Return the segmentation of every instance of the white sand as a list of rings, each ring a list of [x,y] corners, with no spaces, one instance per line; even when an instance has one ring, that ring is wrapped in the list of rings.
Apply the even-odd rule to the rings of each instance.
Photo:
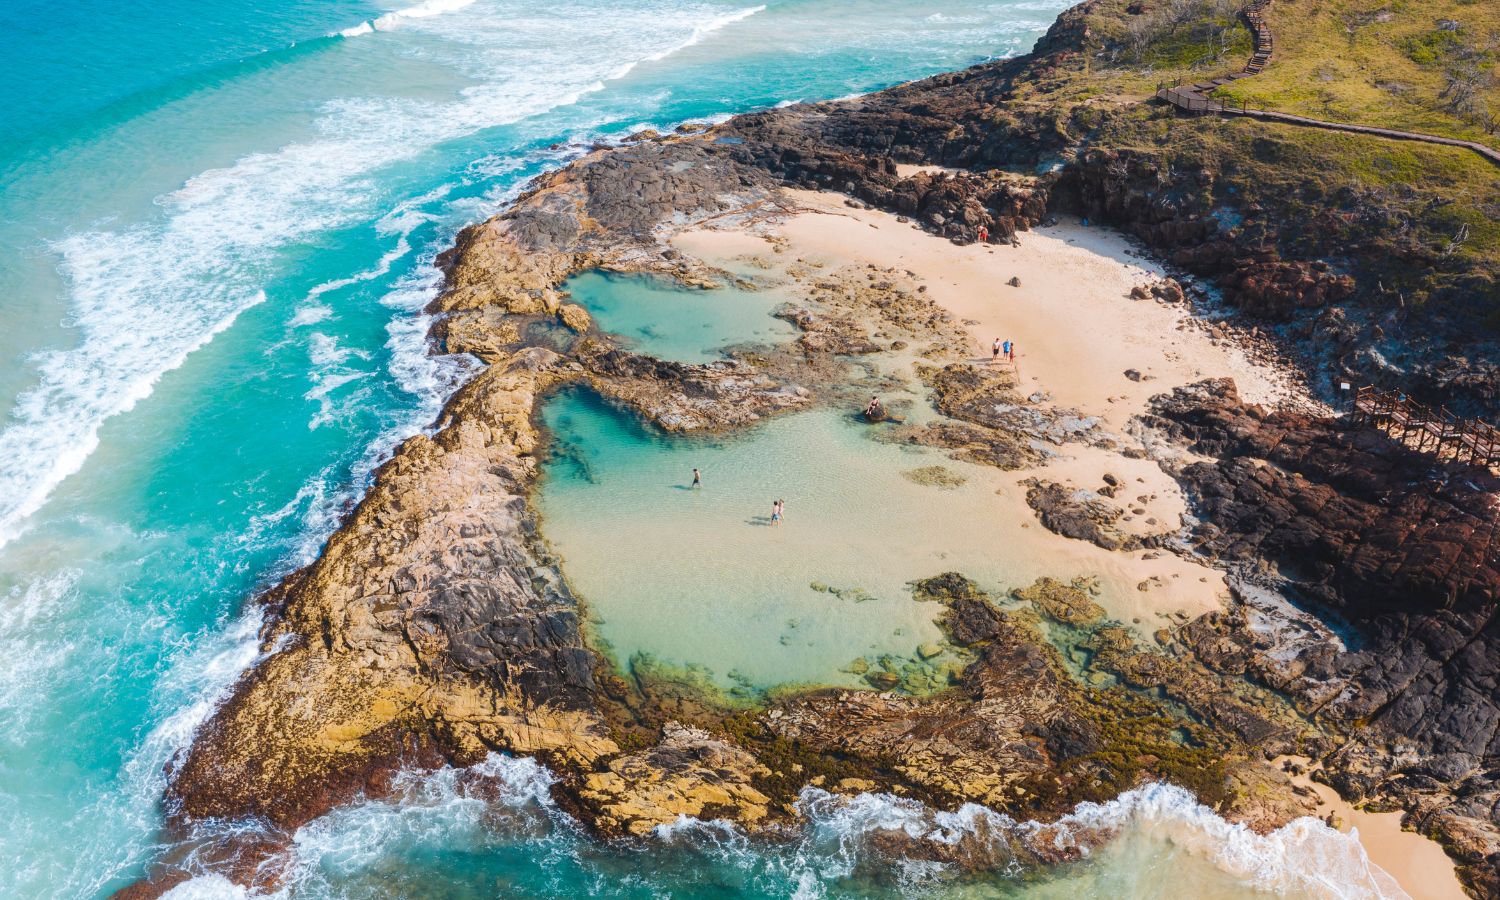
[[[1453,863],[1437,843],[1415,832],[1401,830],[1401,812],[1373,813],[1356,809],[1327,785],[1314,781],[1307,774],[1291,777],[1294,783],[1310,788],[1318,795],[1320,816],[1334,813],[1341,831],[1357,830],[1360,843],[1373,861],[1394,878],[1414,900],[1463,900],[1467,897],[1455,873]],[[1272,764],[1279,766],[1287,758],[1305,767],[1310,760],[1296,757],[1278,757]]]
[[[800,210],[774,229],[788,243],[777,260],[784,266],[801,257],[828,265],[868,264],[910,271],[929,288],[929,296],[969,327],[975,361],[987,361],[994,338],[1016,341],[1022,392],[1044,391],[1048,402],[1100,417],[1118,435],[1152,396],[1208,377],[1233,377],[1243,398],[1267,405],[1316,405],[1283,373],[1255,362],[1238,346],[1196,326],[1187,307],[1129,298],[1130,288],[1160,279],[1161,268],[1138,256],[1127,239],[1115,232],[1071,222],[1020,234],[1020,246],[957,246],[880,211],[849,209],[838,195],[795,191]],[[1199,614],[1221,606],[1226,589],[1220,572],[1168,554],[1148,561],[1143,553],[1113,553],[1044,531],[1025,502],[1023,479],[1037,476],[1097,490],[1108,471],[1125,482],[1116,502],[1146,511],[1129,524],[1151,532],[1175,527],[1187,508],[1179,487],[1151,460],[1129,460],[1113,452],[1068,444],[1064,457],[1041,469],[1006,474],[992,521],[1041,557],[1039,568],[1061,576],[1077,573],[1100,574],[1115,602],[1104,602],[1110,613],[1147,631],[1171,613]],[[1415,898],[1463,898],[1452,863],[1436,843],[1399,828],[1400,815],[1356,811],[1324,785],[1309,783],[1328,811],[1336,811],[1345,828],[1356,827],[1370,857]],[[764,235],[741,231],[693,231],[675,240],[683,250],[713,262],[768,254]],[[1134,580],[1147,588],[1122,602],[1117,588]],[[1139,382],[1125,378],[1127,368],[1150,377]]]
[[[969,326],[974,361],[989,363],[991,342],[997,337],[1017,341],[1021,393],[1045,392],[1049,403],[1098,417],[1122,438],[1125,426],[1152,395],[1208,377],[1232,374],[1246,398],[1271,404],[1293,392],[1278,374],[1252,363],[1240,350],[1195,328],[1176,329],[1191,318],[1185,309],[1127,298],[1131,287],[1159,279],[1161,270],[1135,257],[1124,238],[1112,232],[1069,224],[1022,235],[1020,248],[960,246],[925,233],[885,212],[847,208],[835,194],[792,192],[801,211],[778,224],[775,232],[790,243],[775,259],[782,267],[802,258],[830,266],[871,264],[912,272],[928,289],[928,296]],[[1006,474],[993,520],[1017,545],[1043,548],[1037,566],[1061,577],[1077,574],[1098,575],[1106,589],[1100,601],[1112,615],[1149,633],[1172,614],[1198,615],[1221,607],[1227,592],[1221,572],[1171,554],[1117,553],[1044,531],[1025,502],[1024,480],[1038,477],[1098,490],[1109,472],[1125,482],[1116,502],[1133,511],[1121,530],[1145,534],[1176,530],[1187,507],[1180,488],[1154,463],[1080,445],[1066,445],[1063,457],[1044,467]],[[700,230],[681,235],[673,242],[684,251],[714,263],[770,255],[764,235],[742,230]],[[1133,383],[1123,373],[1132,367],[1152,379]],[[1005,284],[1013,276],[1020,277],[1020,288]]]

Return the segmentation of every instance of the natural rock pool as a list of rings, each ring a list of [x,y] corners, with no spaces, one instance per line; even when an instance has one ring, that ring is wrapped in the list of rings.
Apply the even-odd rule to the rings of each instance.
[[[626,347],[667,360],[698,364],[721,358],[723,347],[750,341],[771,342],[789,339],[795,333],[791,325],[771,315],[776,306],[786,299],[777,291],[753,291],[730,287],[713,290],[684,289],[657,277],[589,271],[574,277],[565,284],[574,301],[589,311],[602,329],[620,338]]]
[[[885,655],[906,663],[926,653],[936,670],[946,660],[931,645],[941,637],[931,619],[938,610],[912,600],[907,582],[958,568],[996,589],[1009,582],[997,530],[984,527],[995,489],[992,476],[976,466],[947,461],[940,454],[871,441],[865,425],[827,408],[788,416],[722,439],[663,437],[584,392],[554,399],[543,415],[557,448],[539,494],[544,533],[561,556],[566,577],[588,605],[598,632],[623,664],[640,652],[671,663],[702,665],[722,684],[739,683],[759,688],[790,682],[857,683],[860,656],[874,668]],[[954,488],[914,483],[906,473],[939,463],[967,480]],[[784,523],[770,523],[771,505],[778,498],[787,503]],[[703,487],[690,487],[694,467],[703,472]]]
[[[932,621],[938,609],[912,599],[911,581],[959,570],[999,595],[1034,578],[1040,555],[1014,537],[1020,523],[996,521],[1005,475],[994,469],[951,460],[937,451],[878,440],[886,426],[867,425],[855,410],[827,406],[770,420],[744,431],[711,436],[667,436],[585,390],[575,388],[550,400],[542,411],[552,450],[537,498],[544,535],[562,559],[564,574],[588,607],[596,642],[626,668],[644,659],[692,670],[721,687],[750,693],[789,683],[870,684],[921,692],[945,685],[958,662]],[[571,280],[569,288],[605,330],[625,332],[635,350],[682,361],[707,361],[721,356],[710,347],[774,340],[793,332],[770,315],[781,298],[773,291],[683,289],[661,280],[590,273]],[[772,503],[785,500],[785,520],[772,524]],[[702,472],[702,486],[691,486],[694,468]],[[933,414],[918,397],[919,417]],[[902,368],[910,361],[884,360],[882,364]]]

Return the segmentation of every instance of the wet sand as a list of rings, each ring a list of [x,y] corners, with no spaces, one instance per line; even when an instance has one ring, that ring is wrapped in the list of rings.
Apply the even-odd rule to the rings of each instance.
[[[870,264],[913,272],[932,298],[968,327],[973,360],[990,365],[990,344],[997,337],[1017,342],[1021,394],[1044,393],[1047,403],[1098,417],[1111,432],[1130,442],[1125,428],[1155,394],[1208,377],[1232,375],[1245,397],[1264,403],[1304,402],[1285,374],[1256,365],[1242,350],[1185,324],[1191,317],[1187,310],[1128,298],[1131,287],[1159,279],[1160,269],[1136,256],[1125,238],[1115,233],[1068,223],[1022,235],[1020,247],[955,246],[880,211],[848,209],[835,195],[793,191],[801,211],[773,227],[783,249],[775,253],[764,232],[745,230],[700,230],[679,236],[674,243],[683,251],[731,269],[750,259],[765,260],[782,269],[802,258],[830,267]],[[1047,466],[1002,474],[991,522],[1056,577],[1098,576],[1106,588],[1099,600],[1112,615],[1148,634],[1169,617],[1194,616],[1222,607],[1227,589],[1220,571],[1169,553],[1114,552],[1045,531],[1026,502],[1025,479],[1040,478],[1097,490],[1108,472],[1124,484],[1117,500],[1129,510],[1121,531],[1143,534],[1175,531],[1187,509],[1179,486],[1152,461],[1070,443]],[[1134,383],[1123,372],[1133,368],[1150,379]],[[1005,283],[1019,277],[1019,288]]]
[[[802,258],[830,266],[865,264],[907,270],[928,287],[928,295],[968,327],[975,361],[987,360],[993,339],[1016,341],[1021,394],[1043,391],[1048,402],[1096,416],[1119,435],[1154,395],[1210,377],[1232,376],[1245,399],[1269,406],[1287,404],[1317,407],[1288,373],[1256,361],[1236,341],[1218,337],[1195,321],[1187,305],[1131,299],[1131,288],[1160,280],[1163,270],[1139,253],[1122,234],[1069,221],[1019,234],[1019,246],[957,246],[882,212],[846,207],[836,195],[794,191],[800,210],[774,226],[779,252],[768,243],[769,232],[743,229],[690,232],[674,240],[681,250],[731,267],[735,260],[772,258],[780,267]],[[1220,572],[1172,555],[1110,552],[1044,531],[1025,502],[1024,478],[1039,477],[1096,489],[1107,471],[1124,480],[1126,505],[1147,510],[1131,524],[1153,531],[1178,523],[1187,509],[1180,489],[1152,460],[1129,460],[1116,452],[1069,444],[1063,457],[1042,468],[1006,474],[995,500],[994,524],[1011,531],[1061,577],[1088,572],[1117,583],[1137,580],[1143,588],[1127,601],[1104,602],[1111,614],[1146,630],[1161,617],[1199,614],[1222,605],[1226,589]],[[1415,898],[1462,898],[1452,863],[1436,843],[1400,828],[1400,813],[1376,814],[1355,810],[1329,787],[1304,780],[1346,830],[1356,827],[1370,858]],[[1137,382],[1124,374],[1132,368],[1143,377]],[[1142,527],[1145,519],[1156,519],[1157,528]]]
[[[1346,832],[1357,830],[1360,842],[1369,856],[1415,900],[1463,900],[1467,897],[1458,880],[1451,862],[1438,844],[1418,833],[1401,830],[1402,812],[1374,813],[1356,809],[1327,785],[1312,780],[1308,774],[1290,776],[1293,782],[1317,793],[1321,815],[1333,814],[1338,830]],[[1272,762],[1279,766],[1288,759],[1306,767],[1307,758],[1281,757]]]

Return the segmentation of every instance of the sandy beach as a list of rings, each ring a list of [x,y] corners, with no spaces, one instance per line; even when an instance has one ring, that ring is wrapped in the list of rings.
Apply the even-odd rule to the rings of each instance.
[[[1021,392],[1097,418],[1121,437],[1154,395],[1210,377],[1233,377],[1244,399],[1265,405],[1319,406],[1298,385],[1293,373],[1260,362],[1238,341],[1196,320],[1187,305],[1131,298],[1131,288],[1159,281],[1165,274],[1122,234],[1069,220],[1018,235],[1019,246],[954,245],[883,212],[846,206],[837,195],[794,191],[798,210],[770,228],[698,230],[677,236],[673,245],[706,261],[732,269],[750,259],[780,271],[800,260],[829,268],[853,264],[905,270],[928,288],[929,295],[967,327],[974,361],[988,365],[993,339],[1015,341]],[[1134,520],[1124,524],[1144,532],[1173,530],[1187,511],[1181,489],[1153,460],[1127,458],[1117,451],[1070,443],[1044,467],[1004,475],[1004,487],[997,492],[993,525],[1027,548],[1041,572],[1065,575],[1088,573],[1117,588],[1099,598],[1111,614],[1146,631],[1160,618],[1194,616],[1220,607],[1228,594],[1221,572],[1171,554],[1111,552],[1043,530],[1026,502],[1023,480],[1038,477],[1092,488],[1109,472],[1129,485]],[[1400,827],[1401,813],[1369,813],[1355,809],[1326,786],[1300,777],[1344,832],[1356,828],[1369,857],[1415,898],[1463,898],[1452,862],[1435,842]]]
[[[792,192],[800,210],[774,227],[780,252],[772,252],[765,232],[728,229],[690,231],[673,241],[678,248],[714,264],[733,268],[749,260],[781,270],[801,259],[829,269],[850,264],[879,266],[911,272],[932,298],[965,325],[972,340],[972,360],[989,366],[993,339],[1015,341],[1021,394],[1095,418],[1128,445],[1126,427],[1153,395],[1209,377],[1232,376],[1245,397],[1262,403],[1307,402],[1285,373],[1258,365],[1239,347],[1193,324],[1186,307],[1128,298],[1131,287],[1160,280],[1162,270],[1137,255],[1123,235],[1070,222],[1020,235],[1021,246],[958,246],[922,232],[884,212],[846,207],[835,194]],[[1165,618],[1195,616],[1221,607],[1228,589],[1219,570],[1169,553],[1110,551],[1042,529],[1027,502],[1025,481],[1034,477],[1097,490],[1109,473],[1125,485],[1121,496],[1129,510],[1120,528],[1130,534],[1175,532],[1187,510],[1181,489],[1152,461],[1080,444],[1069,444],[1044,467],[1002,473],[992,524],[1035,562],[1036,576],[1097,576],[1104,588],[1099,600],[1112,615],[1148,634]],[[1126,370],[1141,372],[1141,382],[1126,377]]]
[[[1401,829],[1402,813],[1398,811],[1377,813],[1356,809],[1326,784],[1312,780],[1309,772],[1292,776],[1293,782],[1315,792],[1323,815],[1332,814],[1341,832],[1357,831],[1360,842],[1371,858],[1387,873],[1393,877],[1414,900],[1462,900],[1467,897],[1458,880],[1452,863],[1437,843],[1419,834]],[[1278,766],[1287,760],[1305,768],[1309,762],[1306,758],[1284,757],[1272,761]]]

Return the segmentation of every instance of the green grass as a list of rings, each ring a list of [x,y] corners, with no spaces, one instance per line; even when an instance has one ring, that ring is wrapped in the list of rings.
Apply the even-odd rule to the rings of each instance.
[[[1368,286],[1405,292],[1407,301],[1419,305],[1429,297],[1471,292],[1471,274],[1500,283],[1500,169],[1470,151],[1243,119],[1180,119],[1163,109],[1140,109],[1113,117],[1095,138],[1102,145],[1161,155],[1177,170],[1205,169],[1215,173],[1213,188],[1199,202],[1205,207],[1262,208],[1264,221],[1306,253],[1341,262]],[[1475,300],[1495,304],[1500,297],[1451,297],[1456,302]],[[1455,247],[1447,246],[1467,227],[1467,238]]]
[[[1494,72],[1500,53],[1500,3],[1456,0],[1400,0],[1384,4],[1354,0],[1275,0],[1267,15],[1276,43],[1276,55],[1263,73],[1221,89],[1219,95],[1228,101],[1325,119],[1476,140],[1500,147],[1500,136],[1488,133],[1476,116],[1451,109],[1443,95],[1448,70],[1455,66],[1472,65],[1492,79],[1479,98],[1500,119],[1500,73]],[[1457,30],[1446,30],[1439,22],[1457,22]]]
[[[1184,204],[1184,216],[1224,211],[1244,216],[1247,240],[1269,235],[1290,258],[1323,258],[1357,279],[1356,301],[1375,306],[1399,302],[1446,317],[1473,336],[1500,334],[1500,168],[1468,150],[1245,119],[1189,118],[1147,101],[1159,86],[1235,71],[1244,60],[1226,58],[1219,69],[1173,68],[1191,58],[1177,36],[1204,32],[1179,23],[1141,44],[1140,16],[1128,12],[1129,0],[1102,0],[1089,8],[1090,50],[1048,62],[1012,85],[1013,101],[995,109],[995,120],[1019,131],[1060,132],[1067,142],[1157,156],[1161,172],[1211,172],[1209,180],[1177,178],[1161,190]],[[1268,14],[1278,50],[1269,69],[1221,92],[1233,101],[1313,117],[1463,138],[1500,146],[1500,139],[1444,106],[1439,96],[1453,62],[1492,64],[1500,55],[1500,2],[1337,0],[1276,0]],[[1500,115],[1500,97],[1491,86],[1480,95]]]

